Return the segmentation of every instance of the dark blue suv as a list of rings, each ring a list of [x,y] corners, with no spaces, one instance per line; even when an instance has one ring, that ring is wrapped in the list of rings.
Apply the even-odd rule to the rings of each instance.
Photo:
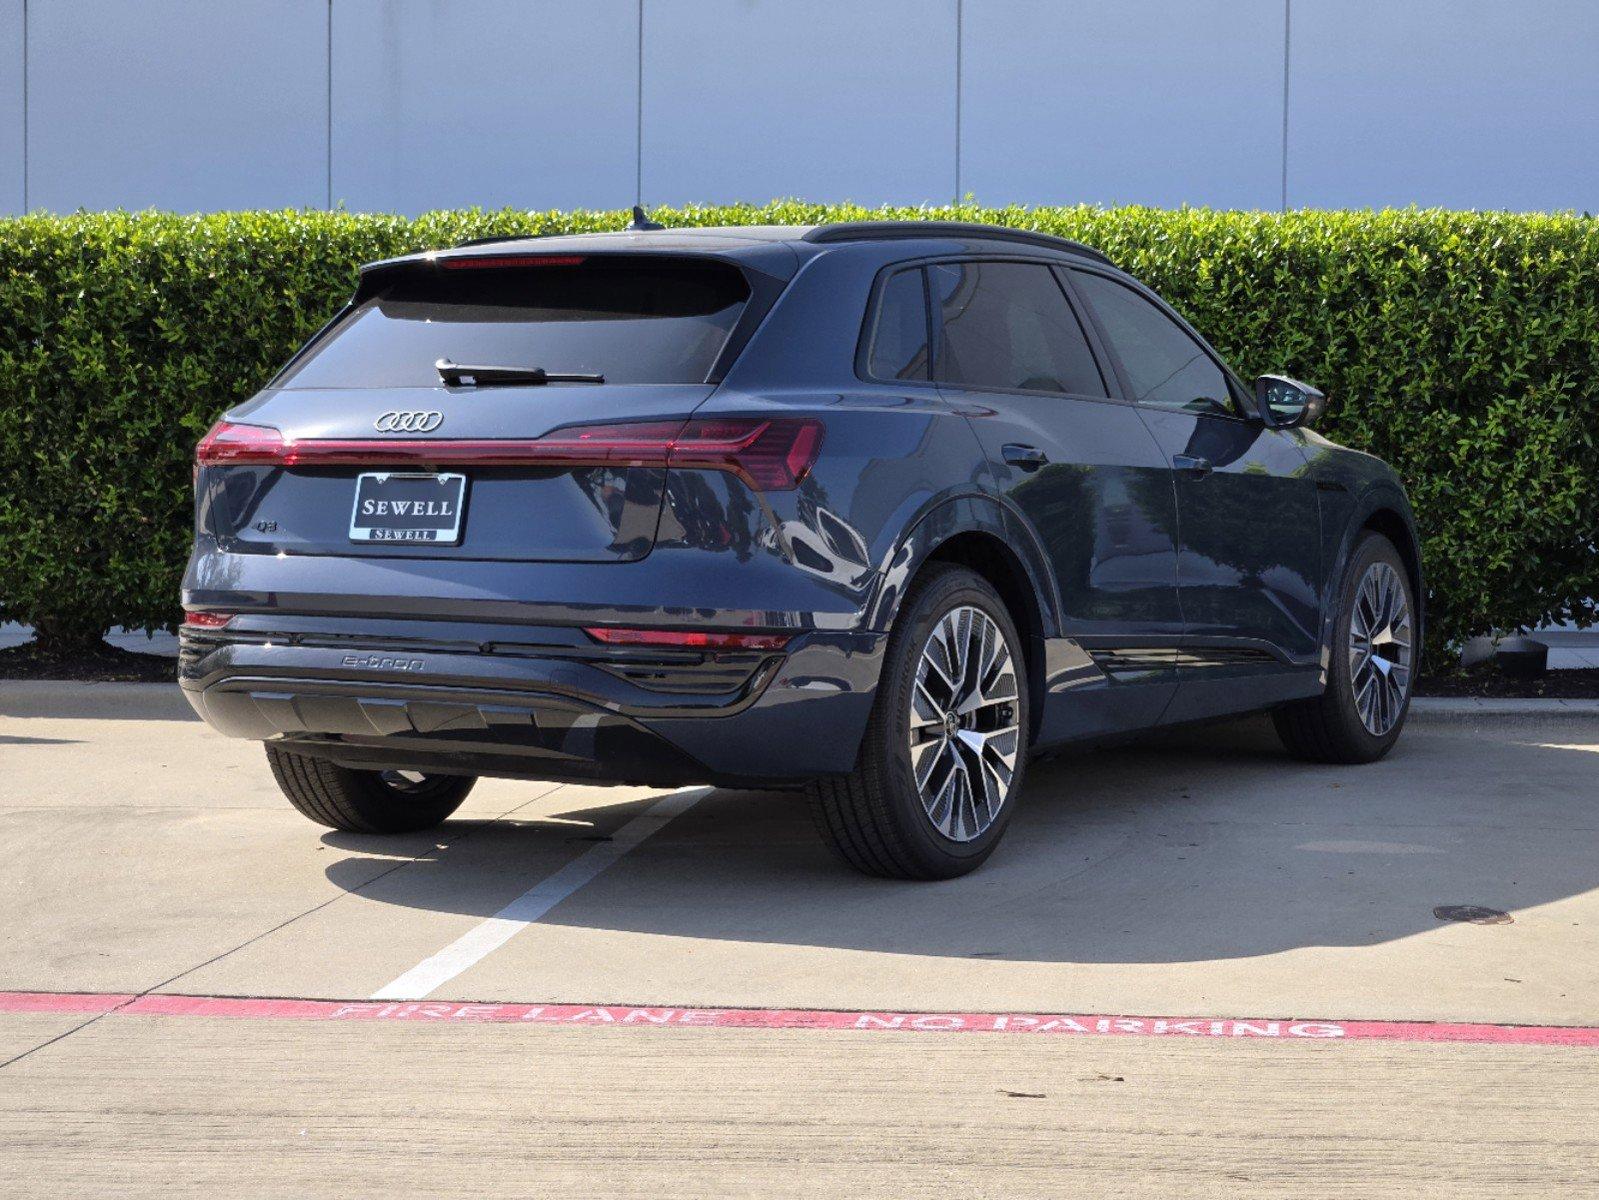
[[[1268,708],[1291,752],[1323,762],[1368,762],[1392,747],[1404,720],[1419,649],[1421,580],[1412,513],[1391,469],[1310,432],[1325,398],[1280,375],[1245,385],[1170,307],[1091,248],[1039,233],[970,224],[871,222],[824,226],[679,229],[491,242],[369,265],[349,305],[256,396],[228,413],[198,447],[196,541],[185,579],[180,680],[196,710],[224,734],[262,740],[282,789],[305,815],[336,828],[373,832],[424,829],[452,813],[477,776],[808,788],[819,828],[847,862],[871,874],[949,878],[979,865],[1008,826],[1030,753],[1142,729]]]

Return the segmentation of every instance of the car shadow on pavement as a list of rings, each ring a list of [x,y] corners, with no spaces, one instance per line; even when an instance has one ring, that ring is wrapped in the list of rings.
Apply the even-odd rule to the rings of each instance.
[[[1435,725],[1411,731],[1386,761],[1364,767],[1310,766],[1287,758],[1264,721],[1215,726],[1033,765],[1007,838],[982,870],[959,880],[927,884],[866,879],[835,863],[816,837],[802,795],[715,790],[549,913],[544,923],[648,934],[949,957],[1046,962],[1183,962],[1263,955],[1301,947],[1375,945],[1438,927],[1435,906],[1469,904],[1516,912],[1599,887],[1599,741],[1594,730],[1573,724],[1541,744],[1514,731]],[[329,833],[326,843],[353,853],[326,868],[331,881],[381,903],[488,917],[549,871],[516,871],[519,861],[549,863],[553,847],[569,861],[649,807],[652,797],[554,814],[555,820],[451,821],[438,849],[368,889],[372,856],[391,852],[381,839]]]

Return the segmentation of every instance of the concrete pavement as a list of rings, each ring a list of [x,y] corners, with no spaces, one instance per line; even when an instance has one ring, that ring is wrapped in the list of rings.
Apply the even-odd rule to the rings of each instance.
[[[447,1000],[871,1010],[1081,1013],[1599,1025],[1599,717],[1588,709],[1442,712],[1416,720],[1390,759],[1366,769],[1313,768],[1288,761],[1260,721],[1037,765],[1006,843],[981,873],[946,885],[897,885],[853,877],[826,857],[793,795],[719,792],[674,801],[682,810],[620,853],[613,841],[666,793],[487,781],[438,833],[377,840],[311,826],[280,799],[257,747],[212,735],[169,687],[0,683],[0,829],[10,852],[1,881],[0,990],[367,998],[514,911],[542,913],[475,958],[468,954],[430,995]],[[928,1182],[967,1194],[1204,1194],[1246,1187],[1267,1194],[1599,1194],[1599,1051],[1580,1047],[1006,1038],[737,1029],[636,1030],[482,1025],[340,1025],[198,1017],[0,1013],[0,1075],[0,1112],[13,1138],[0,1152],[0,1189],[206,1192],[232,1179],[258,1194],[441,1194],[498,1188],[548,1194],[898,1194]],[[1507,925],[1447,924],[1432,909],[1455,903],[1507,910]]]
[[[758,1197],[1048,1196],[1581,1197],[1595,1194],[1593,1054],[1538,1048],[1167,1042],[1018,1042],[690,1030],[647,1036],[619,1030],[417,1025],[354,1027],[127,1018],[103,1021],[0,1074],[0,1114],[8,1133],[0,1158],[0,1189],[12,1195],[443,1196]]]

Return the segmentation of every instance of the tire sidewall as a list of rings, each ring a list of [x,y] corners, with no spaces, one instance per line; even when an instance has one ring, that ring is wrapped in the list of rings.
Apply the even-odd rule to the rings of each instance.
[[[880,701],[884,751],[883,778],[892,817],[919,858],[931,867],[941,864],[952,874],[966,873],[989,856],[1004,833],[1017,806],[1030,748],[1029,728],[1030,710],[1024,643],[998,593],[974,572],[953,566],[943,570],[911,597],[890,638]],[[1017,717],[1020,733],[1016,771],[1001,811],[987,830],[969,842],[952,841],[937,830],[925,810],[912,772],[908,742],[911,701],[920,653],[936,625],[951,609],[964,606],[976,607],[992,618],[1007,642],[1017,679]]]
[[[392,834],[416,832],[436,827],[459,807],[476,783],[475,776],[432,776],[423,794],[407,796],[386,785],[380,771],[354,769],[293,751],[275,743],[265,743],[266,756],[279,787],[293,806],[306,817],[330,828],[366,834]]]
[[[1407,720],[1420,664],[1419,626],[1416,621],[1416,601],[1409,572],[1389,538],[1370,531],[1356,545],[1341,587],[1337,620],[1334,628],[1329,667],[1329,692],[1335,704],[1334,714],[1352,745],[1358,748],[1361,758],[1370,761],[1382,757],[1396,742]],[[1393,726],[1381,736],[1371,734],[1360,717],[1356,706],[1349,662],[1349,639],[1353,613],[1360,585],[1368,569],[1377,562],[1387,563],[1397,571],[1410,610],[1412,629],[1412,657],[1409,683],[1400,713]]]
[[[475,783],[474,777],[444,776],[428,776],[425,789],[419,795],[392,788],[384,780],[382,771],[352,771],[352,803],[363,818],[375,828],[396,833],[415,832],[437,827],[462,804]]]

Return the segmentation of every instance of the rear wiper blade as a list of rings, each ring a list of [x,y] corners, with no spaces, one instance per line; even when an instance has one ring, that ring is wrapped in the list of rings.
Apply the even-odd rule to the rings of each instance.
[[[551,383],[581,383],[604,384],[605,376],[597,373],[564,373],[550,372],[540,367],[530,367],[458,364],[442,357],[434,365],[442,380],[448,386],[543,385]]]

